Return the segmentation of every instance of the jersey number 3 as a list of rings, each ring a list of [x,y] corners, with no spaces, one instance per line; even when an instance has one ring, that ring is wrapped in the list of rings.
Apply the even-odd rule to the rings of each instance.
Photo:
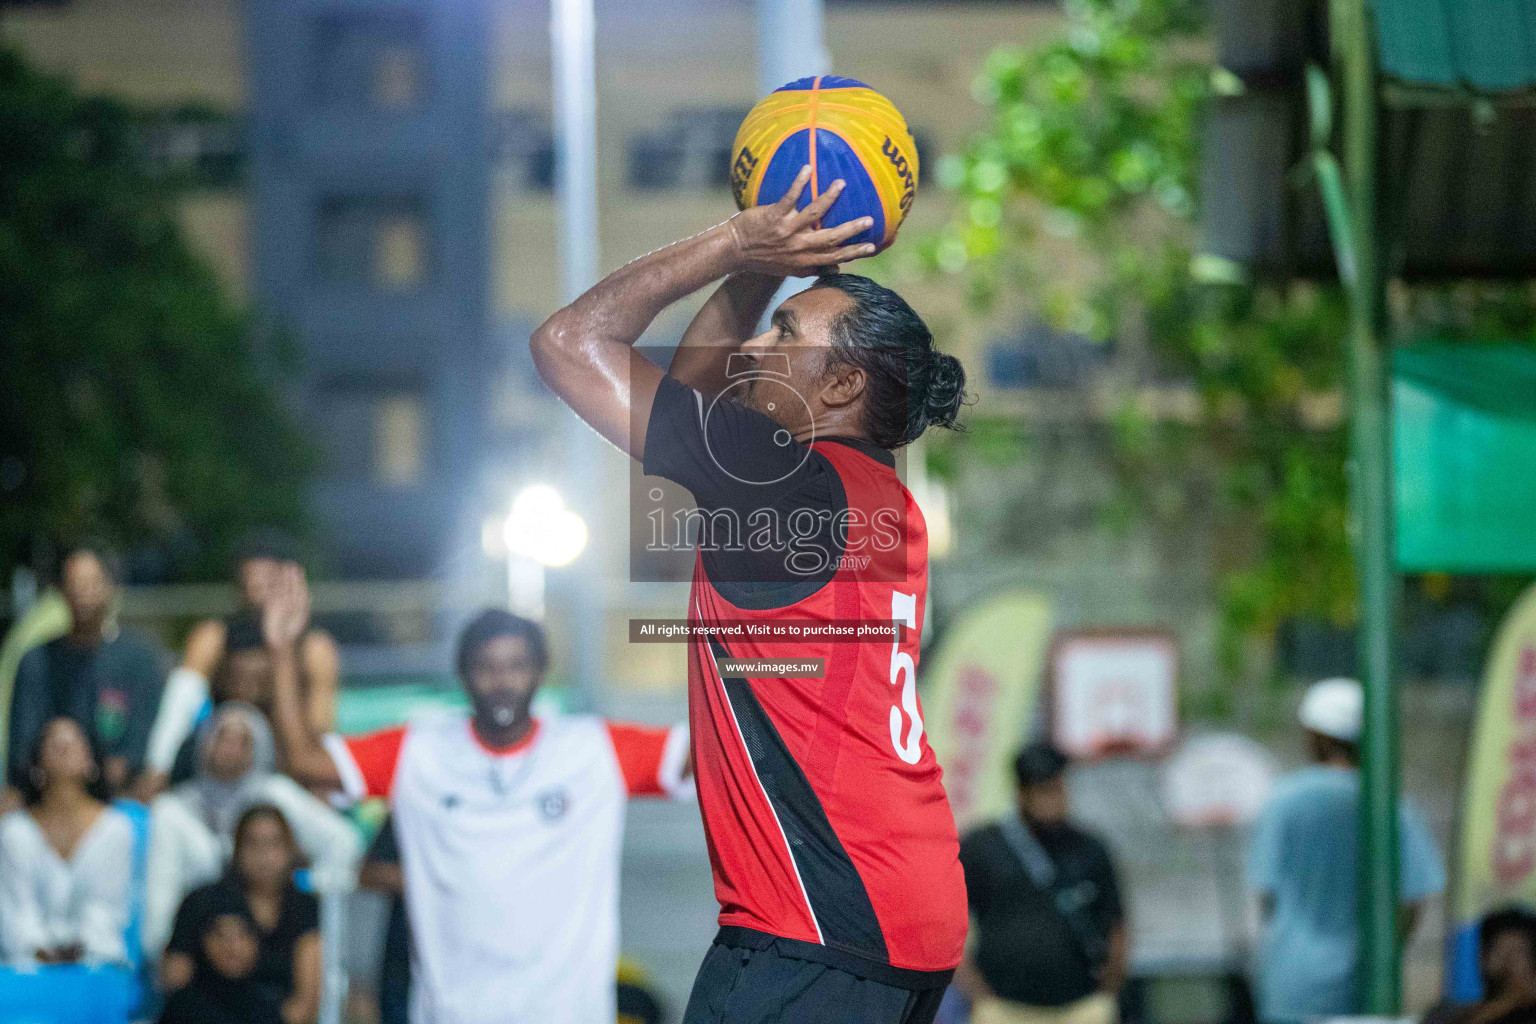
[[[902,650],[899,637],[893,642],[890,675],[891,686],[901,686],[900,705],[892,705],[889,718],[892,743],[896,753],[905,763],[915,764],[920,760],[923,725],[917,698],[915,664],[911,655]],[[892,591],[892,619],[903,624],[909,629],[916,629],[916,595]]]

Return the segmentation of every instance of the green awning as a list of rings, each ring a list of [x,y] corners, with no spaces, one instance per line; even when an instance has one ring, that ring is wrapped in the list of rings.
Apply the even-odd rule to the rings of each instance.
[[[1398,563],[1404,571],[1487,572],[1536,572],[1536,349],[1514,345],[1462,344],[1417,345],[1397,350],[1394,362],[1393,422]]]
[[[1396,378],[1442,396],[1445,400],[1481,411],[1491,416],[1530,420],[1536,419],[1536,349],[1508,344],[1430,343],[1398,348],[1394,354],[1394,370]]]
[[[1536,85],[1536,11],[1527,0],[1373,0],[1382,73],[1405,83],[1497,93],[1531,88]]]

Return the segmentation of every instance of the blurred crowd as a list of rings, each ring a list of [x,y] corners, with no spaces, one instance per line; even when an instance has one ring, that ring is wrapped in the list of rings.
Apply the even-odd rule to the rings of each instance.
[[[367,888],[391,901],[374,1001],[353,1007],[386,1024],[401,1024],[458,999],[472,1010],[432,1019],[500,1019],[506,1000],[476,986],[527,988],[530,963],[544,972],[538,986],[583,1009],[574,1019],[659,1024],[662,1011],[637,969],[617,958],[617,858],[625,797],[689,794],[686,727],[654,728],[573,716],[535,721],[530,710],[549,660],[540,626],[497,609],[476,615],[459,636],[457,667],[473,711],[345,740],[334,732],[339,661],[335,643],[310,617],[308,588],[292,547],[280,534],[248,537],[236,560],[237,612],[196,623],[176,664],[154,639],[117,620],[120,586],[116,559],[101,545],[76,546],[60,559],[55,587],[14,624],[0,658],[0,746],[6,767],[0,826],[0,1019],[106,1024],[155,1019],[171,1024],[316,1024],[328,969],[323,909],[345,918],[345,907],[325,898]],[[351,810],[361,800],[413,793],[425,772],[425,785],[459,787],[466,771],[487,794],[467,789],[404,811],[408,826],[455,863],[437,863],[419,841],[409,856],[417,869],[458,883],[409,885],[396,812],[372,831]],[[531,834],[527,816],[563,828],[520,855],[517,837]],[[521,952],[506,941],[508,913],[530,922]],[[465,950],[510,960],[462,971]],[[334,991],[330,1020],[343,1013]]]
[[[14,976],[43,975],[52,967],[115,967],[131,973],[165,1021],[315,1021],[319,1012],[322,971],[318,892],[352,888],[362,848],[357,829],[328,802],[286,776],[271,730],[272,671],[261,619],[263,597],[276,569],[296,556],[281,535],[266,533],[251,536],[236,561],[241,608],[233,617],[198,622],[176,667],[156,640],[117,621],[118,566],[104,546],[80,545],[61,558],[57,580],[61,609],[42,603],[12,631],[30,647],[16,660],[5,731],[6,775],[0,831],[0,949]],[[309,628],[301,645],[306,706],[314,729],[328,732],[333,724],[338,664],[335,645],[323,631]]]
[[[0,832],[0,1002],[55,972],[76,987],[91,973],[131,978],[135,1015],[176,1024],[314,1024],[320,1016],[323,976],[321,896],[362,886],[391,898],[377,1011],[391,1024],[411,1019],[411,923],[396,831],[387,821],[365,854],[359,827],[341,811],[340,791],[384,795],[394,787],[403,732],[394,732],[386,767],[377,767],[378,738],[329,755],[300,735],[323,737],[334,731],[339,660],[335,643],[308,620],[307,591],[294,600],[295,553],[281,536],[252,536],[237,558],[238,612],[196,624],[176,664],[153,639],[117,621],[118,577],[113,555],[99,545],[74,548],[59,563],[56,608],[42,601],[14,627],[0,666],[14,682],[3,697],[6,776]],[[1127,951],[1127,905],[1108,845],[1072,820],[1067,759],[1046,742],[1028,744],[1016,758],[1017,811],[969,832],[960,845],[972,916],[971,941],[940,1019],[988,1024],[1108,1024],[1123,1019],[1157,1019],[1137,985]],[[1361,691],[1352,679],[1314,684],[1299,709],[1312,763],[1280,781],[1252,832],[1246,884],[1263,922],[1258,951],[1221,1020],[1291,1024],[1357,1011],[1360,979],[1355,872]],[[531,742],[532,732],[515,733],[548,660],[538,628],[505,613],[486,612],[461,637],[459,670],[469,688],[481,740],[507,726],[507,752]],[[1482,1000],[1470,1006],[1440,1005],[1425,1018],[1429,1024],[1509,1024],[1536,1019],[1536,913],[1513,906],[1489,915],[1479,932]],[[1426,901],[1446,888],[1443,861],[1416,806],[1406,798],[1401,809],[1401,921],[1406,938]],[[676,732],[606,724],[629,796],[661,793],[681,753]],[[655,1000],[620,978],[619,1019],[660,1020]],[[526,670],[533,683],[474,683],[480,662],[505,650],[507,680]],[[289,580],[287,599],[272,596]]]

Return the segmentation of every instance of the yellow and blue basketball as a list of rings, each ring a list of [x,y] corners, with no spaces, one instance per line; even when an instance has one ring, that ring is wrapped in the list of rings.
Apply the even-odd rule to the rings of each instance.
[[[849,244],[872,242],[883,248],[891,243],[915,198],[919,167],[915,143],[900,112],[887,98],[857,80],[834,76],[819,76],[791,82],[767,96],[752,109],[737,132],[732,152],[731,182],[738,209],[774,203],[782,198],[803,166],[812,166],[811,183],[798,199],[801,209],[839,177],[845,181],[845,189],[821,221],[826,228],[870,215],[873,226],[850,240]]]

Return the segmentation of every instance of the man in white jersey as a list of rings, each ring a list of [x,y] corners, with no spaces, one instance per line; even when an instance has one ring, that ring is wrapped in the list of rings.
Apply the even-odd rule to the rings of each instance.
[[[626,798],[691,792],[687,728],[652,729],[581,716],[530,717],[531,703],[548,667],[545,638],[539,625],[501,610],[486,610],[469,623],[459,637],[458,672],[470,699],[472,713],[443,716],[361,737],[315,736],[306,723],[299,697],[296,647],[308,616],[308,593],[300,569],[286,570],[264,612],[264,631],[275,662],[275,727],[290,773],[310,784],[335,788],[354,798],[385,797],[393,809],[414,946],[411,1020],[416,1024],[611,1024],[615,1019],[619,860]]]

